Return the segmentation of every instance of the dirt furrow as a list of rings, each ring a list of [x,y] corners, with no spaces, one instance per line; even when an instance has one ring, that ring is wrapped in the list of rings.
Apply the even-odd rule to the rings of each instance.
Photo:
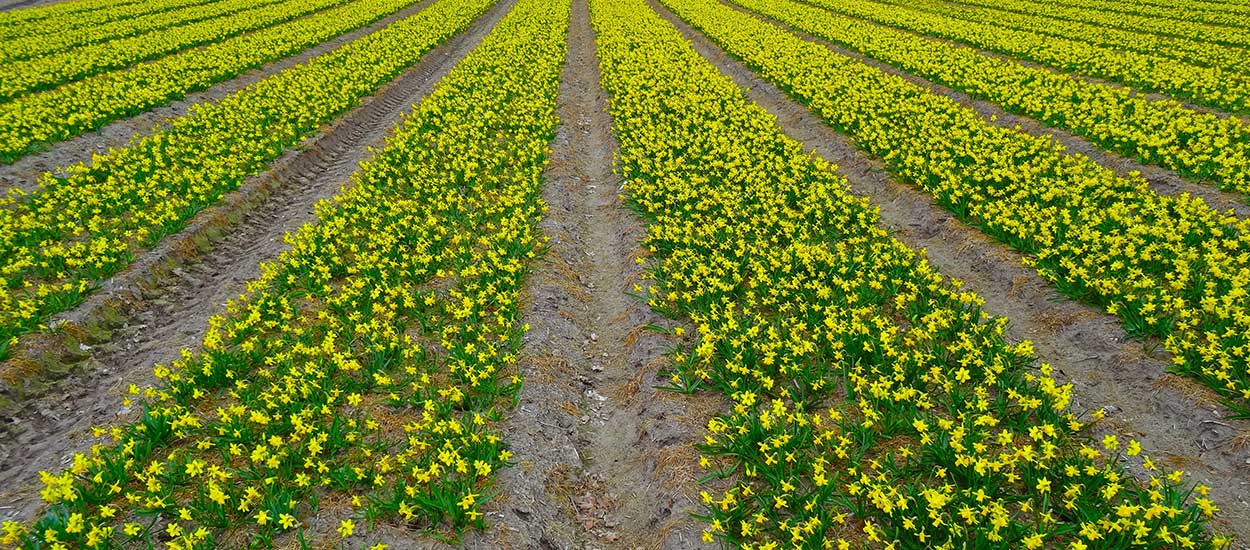
[[[1082,137],[1064,130],[1047,126],[1029,117],[1012,113],[991,102],[977,99],[965,93],[907,72],[887,63],[844,48],[776,21],[769,21],[806,40],[817,44],[947,97],[976,112],[990,123],[1003,128],[1015,128],[1034,136],[1049,136],[1069,152],[1083,155],[1123,177],[1135,170],[1147,180],[1152,190],[1162,195],[1177,195],[1184,193],[1201,198],[1211,207],[1221,211],[1231,210],[1241,218],[1250,217],[1250,204],[1239,194],[1222,191],[1213,184],[1196,183],[1167,168],[1145,164],[1133,159],[1107,151]],[[1040,70],[1057,71],[991,53],[980,52],[985,55],[1024,64]],[[737,10],[768,19],[729,2],[724,3]],[[1097,82],[1104,85],[1123,87],[1115,83]],[[1147,96],[1154,100],[1162,99],[1162,95]],[[967,47],[952,43],[956,47]]]
[[[298,53],[241,74],[232,79],[220,82],[204,90],[192,93],[181,99],[134,116],[113,121],[97,130],[52,145],[46,150],[26,156],[9,165],[0,164],[0,192],[10,188],[18,188],[28,192],[35,189],[37,178],[45,172],[60,173],[66,167],[81,163],[90,163],[94,155],[107,153],[110,148],[120,148],[126,146],[132,138],[147,137],[168,126],[168,119],[185,116],[194,104],[218,101],[267,77],[299,64],[304,64],[313,58],[380,29],[394,22],[418,13],[429,4],[432,0],[414,0],[412,5],[373,24],[339,36]]]
[[[276,258],[286,247],[282,235],[314,220],[313,204],[336,194],[361,162],[370,158],[369,147],[379,148],[395,123],[476,45],[512,5],[512,0],[501,0],[467,30],[427,54],[424,59],[299,150],[289,152],[268,171],[252,179],[218,206],[200,213],[185,232],[169,238],[126,271],[107,282],[103,289],[64,318],[81,319],[93,315],[93,311],[121,301],[127,318],[109,343],[95,347],[82,367],[45,397],[26,401],[18,411],[5,417],[0,432],[0,507],[0,519],[29,516],[38,506],[35,488],[38,471],[57,468],[88,447],[89,427],[127,419],[132,412],[118,404],[128,384],[152,383],[151,365],[177,359],[180,349],[199,347],[209,317],[222,311],[226,301],[245,292],[246,282],[259,275],[258,263]],[[166,261],[192,249],[196,255],[179,267],[165,272]],[[215,242],[207,235],[221,232],[225,235]],[[153,287],[149,282],[155,278],[161,282]]]
[[[654,389],[664,352],[677,342],[642,326],[672,324],[651,313],[645,303],[629,295],[642,270],[634,261],[646,229],[642,222],[619,203],[620,178],[612,173],[612,156],[617,148],[602,91],[586,1],[574,0],[568,53],[557,108],[561,123],[553,145],[553,159],[545,175],[544,200],[549,209],[540,226],[551,242],[530,280],[525,317],[531,329],[526,338],[522,361],[525,384],[518,404],[504,428],[518,464],[502,473],[492,530],[471,541],[490,547],[525,548],[698,548],[700,531],[689,514],[697,510],[694,443],[718,401],[709,396],[684,397]]]
[[[1106,406],[1108,417],[1097,429],[1113,431],[1139,439],[1148,454],[1190,474],[1190,480],[1213,487],[1212,497],[1223,510],[1215,523],[1222,532],[1236,535],[1241,545],[1250,540],[1250,427],[1250,422],[1227,419],[1212,391],[1189,379],[1166,373],[1169,358],[1155,342],[1128,339],[1117,319],[1098,310],[1059,296],[1047,281],[1022,264],[1021,255],[957,220],[912,185],[895,180],[884,171],[882,163],[859,151],[849,139],[831,129],[804,107],[762,79],[653,0],[653,7],[679,28],[701,54],[745,89],[749,98],[775,115],[786,133],[823,158],[838,165],[854,193],[870,198],[881,210],[882,223],[899,239],[913,248],[926,250],[928,259],[944,274],[959,279],[986,301],[985,310],[1010,319],[1009,337],[1033,341],[1040,359],[1053,365],[1061,378],[1074,384],[1076,411]]]

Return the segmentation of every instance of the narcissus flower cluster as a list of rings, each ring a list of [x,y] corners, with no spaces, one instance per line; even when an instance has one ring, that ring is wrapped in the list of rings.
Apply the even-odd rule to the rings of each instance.
[[[845,179],[781,133],[771,115],[747,101],[733,81],[721,75],[642,0],[592,0],[591,5],[605,85],[620,144],[619,163],[628,202],[647,221],[648,285],[639,287],[655,310],[690,323],[698,334],[693,345],[674,351],[669,390],[689,392],[707,388],[725,394],[730,410],[709,420],[700,450],[709,485],[703,492],[705,539],[743,548],[1219,548],[1228,542],[1211,533],[1206,521],[1216,510],[1202,488],[1188,488],[1181,472],[1163,472],[1134,443],[1113,435],[1095,441],[1087,426],[1096,414],[1071,409],[1071,387],[1056,382],[1050,367],[1036,362],[1029,342],[1009,343],[1004,336],[1007,321],[982,312],[980,298],[935,271],[920,254],[887,235],[868,201],[849,194]],[[726,43],[786,43],[743,21],[755,20],[713,0],[665,0],[680,15]],[[1129,462],[1147,473],[1139,479],[1126,472]],[[823,73],[809,73],[811,85],[827,82]],[[791,59],[780,50],[769,55],[782,64]]]
[[[1025,255],[1025,261],[1064,294],[1098,306],[1119,317],[1130,334],[1157,336],[1174,356],[1176,370],[1196,377],[1222,394],[1239,414],[1250,414],[1250,220],[1216,211],[1188,194],[1165,196],[1154,192],[1140,175],[1121,177],[1084,156],[1069,154],[1051,139],[996,126],[951,99],[815,43],[804,40],[761,18],[704,0],[673,0],[664,2],[724,48],[804,103],[833,127],[851,137],[860,147],[884,160],[888,170],[933,196],[937,204]]]
[[[63,178],[46,172],[31,195],[14,188],[0,202],[0,342],[36,329],[46,317],[77,305],[102,280],[129,265],[135,255],[182,228],[193,215],[217,201],[323,125],[351,109],[443,41],[467,27],[490,3],[484,1],[473,4],[477,9],[436,9],[424,11],[290,69],[277,73],[218,102],[196,104],[188,115],[172,120],[169,127],[118,150],[94,157],[90,165],[71,166]],[[259,51],[280,57],[382,17],[409,4],[406,0],[370,0],[341,8],[351,13],[330,12],[301,20],[273,34],[252,34],[241,48],[254,53],[244,55],[208,48],[189,53],[192,67],[210,66],[222,59],[241,63],[235,72],[260,64]],[[208,86],[212,79],[181,89],[182,79],[208,75],[174,65],[170,74],[127,75],[121,94],[74,91],[74,98],[152,98],[150,92],[165,98],[156,103],[128,104],[125,113],[139,112],[194,88]],[[60,119],[22,105],[10,112],[42,121]],[[142,66],[153,71],[160,62]]]
[[[917,75],[992,102],[1006,110],[1028,116],[1044,124],[1073,132],[1112,152],[1171,169],[1200,182],[1211,181],[1227,190],[1250,195],[1250,127],[1237,117],[1223,117],[1196,111],[1173,100],[1154,100],[1130,93],[1127,89],[1023,64],[1015,60],[990,57],[973,50],[790,0],[740,0],[738,5],[852,50],[858,51]],[[1240,59],[1250,62],[1243,52]]]
[[[157,369],[158,386],[131,389],[143,412],[131,423],[96,430],[102,441],[61,473],[43,473],[45,511],[31,524],[5,523],[2,541],[25,548],[100,548],[152,544],[174,549],[273,545],[281,536],[304,538],[310,517],[333,502],[336,518],[326,531],[343,538],[363,536],[374,522],[391,519],[417,528],[458,529],[483,523],[482,504],[490,498],[492,477],[512,458],[494,424],[511,404],[521,383],[515,364],[524,326],[518,320],[518,298],[528,264],[544,241],[535,226],[543,211],[539,185],[556,124],[555,106],[570,4],[520,0],[484,41],[438,85],[334,199],[317,205],[318,221],[287,237],[291,249],[262,267],[262,276],[211,322],[201,350]],[[456,14],[471,19],[490,3],[479,0],[440,0],[427,9],[433,21]]]

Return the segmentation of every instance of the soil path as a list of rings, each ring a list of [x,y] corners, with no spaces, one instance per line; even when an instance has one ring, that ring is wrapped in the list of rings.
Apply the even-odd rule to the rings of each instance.
[[[168,119],[186,115],[192,105],[220,100],[260,80],[318,56],[380,29],[391,23],[418,13],[429,4],[431,0],[414,0],[412,5],[372,24],[338,36],[291,56],[275,61],[216,84],[204,90],[192,93],[181,99],[134,116],[113,121],[97,130],[52,145],[46,150],[26,156],[9,165],[0,165],[0,191],[10,188],[19,188],[28,191],[35,189],[37,178],[47,171],[58,171],[78,163],[90,163],[93,155],[106,153],[111,148],[120,148],[128,144],[133,136],[148,136],[168,126]]]
[[[500,473],[501,494],[492,530],[482,535],[488,547],[533,548],[700,548],[700,530],[689,514],[697,511],[696,454],[692,444],[703,432],[706,420],[721,403],[709,395],[689,398],[655,389],[665,351],[678,343],[669,336],[641,328],[647,324],[673,326],[630,294],[643,269],[634,262],[646,230],[644,224],[618,201],[621,179],[612,172],[612,157],[617,148],[600,78],[586,0],[573,0],[568,56],[557,106],[560,123],[542,197],[549,208],[540,226],[551,242],[530,280],[524,316],[531,328],[525,339],[522,366],[525,383],[518,405],[503,428],[519,465]]]
[[[268,171],[252,179],[213,210],[203,211],[186,231],[167,240],[114,279],[68,317],[80,316],[111,299],[123,298],[131,308],[126,325],[115,332],[111,342],[94,348],[84,367],[46,397],[32,400],[0,424],[0,519],[29,516],[38,508],[37,471],[59,468],[90,446],[90,427],[125,420],[132,414],[118,403],[128,385],[152,383],[151,365],[173,361],[183,348],[198,348],[210,317],[222,311],[226,301],[244,293],[247,281],[259,276],[259,262],[276,258],[287,246],[281,241],[284,234],[314,220],[313,204],[336,194],[361,162],[371,157],[370,147],[378,148],[400,117],[432,90],[434,85],[477,44],[511,6],[512,0],[501,0],[467,30],[427,54],[419,64],[405,72],[302,149],[289,152]],[[193,262],[173,271],[156,289],[144,290],[141,282],[150,277],[153,269],[197,239],[212,247]],[[219,216],[240,216],[239,211],[229,209],[249,193],[260,194],[264,202],[249,212],[217,243],[207,242],[201,231]]]
[[[1190,474],[1189,480],[1213,487],[1212,497],[1222,509],[1215,526],[1224,533],[1233,534],[1242,546],[1250,540],[1250,427],[1250,422],[1224,419],[1224,409],[1208,389],[1191,380],[1166,373],[1169,357],[1154,343],[1129,339],[1114,316],[1059,296],[1049,283],[1021,263],[1021,255],[957,220],[915,187],[891,178],[877,159],[871,159],[796,101],[762,79],[652,0],[652,6],[684,33],[700,53],[743,88],[749,98],[775,115],[786,133],[823,158],[838,165],[838,172],[847,177],[853,193],[870,198],[881,210],[882,223],[899,239],[915,249],[926,249],[928,259],[945,275],[959,279],[984,299],[987,312],[1011,319],[1009,337],[1033,341],[1040,359],[1053,365],[1063,380],[1075,384],[1074,407],[1077,411],[1106,406],[1109,414],[1098,430],[1110,430],[1139,439],[1148,454]]]

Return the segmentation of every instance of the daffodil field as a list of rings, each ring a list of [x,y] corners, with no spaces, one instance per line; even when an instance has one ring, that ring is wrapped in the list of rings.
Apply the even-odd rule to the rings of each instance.
[[[153,62],[104,73],[40,92],[23,95],[0,105],[0,120],[4,121],[0,144],[0,161],[13,161],[48,144],[68,139],[118,118],[143,112],[200,89],[375,21],[409,5],[402,0],[376,1],[346,4],[337,0],[294,0],[295,4],[279,6],[296,12],[329,8],[305,18],[272,26],[260,31],[160,58]]]
[[[816,44],[795,37],[761,19],[710,0],[664,0],[713,38],[809,105],[823,118],[852,136],[860,146],[884,158],[891,170],[922,188],[943,207],[1027,255],[1025,260],[1066,295],[1096,304],[1120,318],[1131,333],[1159,336],[1175,355],[1176,367],[1203,379],[1226,396],[1243,415],[1250,411],[1250,221],[1212,209],[1190,196],[1164,196],[1150,190],[1139,176],[1122,177],[1084,157],[1067,154],[1049,139],[995,126],[956,102]]]
[[[1144,460],[1132,442],[1082,443],[1078,437],[1084,421],[1068,410],[1069,388],[1053,380],[1049,366],[1034,370],[1028,341],[1010,345],[1001,338],[1005,321],[981,312],[978,297],[938,275],[922,258],[879,228],[872,206],[846,192],[846,182],[775,129],[767,113],[743,101],[737,87],[700,58],[668,24],[644,10],[642,0],[596,0],[592,3],[621,147],[622,172],[631,187],[631,203],[651,225],[647,245],[659,258],[650,304],[671,314],[686,316],[697,326],[700,344],[676,355],[672,383],[685,392],[707,386],[728,395],[733,411],[709,421],[702,459],[710,475],[736,478],[726,490],[702,493],[710,522],[705,534],[741,545],[851,546],[848,539],[913,547],[1132,547],[1221,545],[1201,532],[1202,512],[1186,504],[1179,476],[1152,473],[1148,488],[1126,483],[1120,460]]]
[[[371,548],[1115,549],[1250,549],[1250,55],[1250,1],[1233,0],[20,0],[0,8],[0,544],[3,549]]]
[[[105,24],[126,19],[164,13],[172,10],[203,5],[212,0],[169,0],[157,2],[140,2],[133,0],[107,0],[96,3],[64,3],[38,10],[25,10],[0,13],[0,20],[5,24],[0,36],[6,39],[29,36],[54,34],[61,30],[73,30]],[[50,21],[57,21],[56,25],[50,25]]]
[[[1195,42],[1166,35],[1153,35],[1136,33],[1111,27],[1098,26],[1078,20],[1064,20],[1011,11],[1007,9],[982,9],[933,1],[919,1],[911,3],[891,2],[905,9],[910,7],[963,20],[984,24],[997,25],[1020,31],[1044,34],[1059,37],[1080,37],[1096,45],[1146,54],[1155,54],[1197,65],[1218,67],[1234,71],[1244,72],[1250,60],[1246,59],[1243,50],[1213,42]]]
[[[223,25],[217,21],[190,24],[173,31],[160,33],[159,37],[139,36],[99,45],[78,48],[62,53],[26,60],[6,62],[0,76],[4,84],[0,88],[0,100],[8,100],[115,68],[124,67],[170,52],[218,40],[257,28],[263,28],[295,18],[335,4],[324,0],[320,2],[301,2],[283,3],[255,8],[228,19],[231,24]]]
[[[257,7],[258,3],[229,0],[203,6],[193,6],[167,11],[148,18],[113,21],[83,29],[79,32],[60,34],[27,36],[20,39],[5,42],[0,50],[0,61],[20,60],[65,51],[77,47],[138,35],[146,35],[153,31],[241,12],[249,8]],[[275,1],[265,1],[259,5],[278,3]]]
[[[517,295],[527,264],[540,240],[533,227],[541,209],[535,195],[555,120],[553,110],[569,6],[522,0],[497,28],[415,111],[336,199],[318,205],[318,222],[289,237],[292,249],[264,269],[247,294],[212,320],[201,351],[157,369],[162,385],[134,398],[147,400],[139,421],[97,432],[105,440],[63,473],[45,476],[42,497],[56,504],[29,528],[8,526],[7,543],[92,548],[158,541],[173,549],[270,543],[284,532],[301,532],[301,519],[332,494],[351,495],[340,530],[348,537],[354,525],[390,518],[429,525],[482,523],[479,501],[489,492],[491,473],[509,460],[500,435],[490,428],[519,384],[514,366],[518,338]],[[467,18],[483,8],[481,1],[439,0],[436,13]],[[227,537],[241,523],[255,526],[247,536]]]
[[[72,307],[96,282],[124,267],[134,256],[135,250],[149,247],[180,227],[191,215],[216,200],[326,122],[345,111],[419,59],[423,53],[466,26],[490,4],[485,0],[443,2],[385,29],[316,58],[312,62],[261,81],[217,103],[200,106],[167,128],[126,148],[93,158],[91,164],[72,167],[66,177],[45,176],[34,194],[10,193],[0,213],[0,249],[7,292],[0,302],[0,340],[31,329],[50,314]],[[399,0],[378,0],[382,3],[401,4]]]
[[[1211,181],[1222,188],[1242,194],[1250,194],[1250,126],[1239,119],[1196,111],[1172,100],[1153,100],[1128,94],[1124,89],[1005,60],[987,57],[969,49],[933,41],[905,32],[837,14],[791,0],[743,0],[740,5],[857,52],[889,63],[904,70],[980,98],[1053,127],[1070,131],[1110,151],[1168,168],[1195,179]]]
[[[1062,38],[956,19],[941,14],[910,9],[901,9],[896,5],[868,1],[852,3],[838,2],[834,0],[815,0],[811,3],[835,12],[909,31],[929,34],[988,51],[1009,55],[1074,74],[1105,79],[1131,86],[1147,92],[1162,92],[1184,100],[1232,112],[1244,113],[1250,110],[1250,79],[1245,74],[1215,66],[1201,66],[1155,54],[1146,54],[1108,48],[1083,42],[1073,37]]]
[[[1037,2],[1029,0],[969,0],[965,5],[982,7],[1019,13],[1023,12],[1043,14],[1057,21],[1068,21],[1083,22],[1110,29],[1143,30],[1159,35],[1176,37],[1203,43],[1243,46],[1250,45],[1250,32],[1244,29],[1218,26],[1220,20],[1234,23],[1239,20],[1237,15],[1218,12],[1214,12],[1218,25],[1211,25],[1197,19],[1212,13],[1195,11],[1187,6],[1181,14],[1171,10],[1162,10],[1163,18],[1143,16],[1117,9],[1117,3]],[[1143,6],[1144,11],[1160,11],[1158,6]]]

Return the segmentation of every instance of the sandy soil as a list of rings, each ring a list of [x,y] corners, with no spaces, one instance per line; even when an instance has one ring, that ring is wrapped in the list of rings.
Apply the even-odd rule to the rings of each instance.
[[[168,126],[168,119],[186,115],[192,105],[220,100],[260,80],[318,56],[380,29],[389,24],[417,13],[429,4],[428,0],[416,0],[412,5],[372,24],[321,43],[292,56],[275,61],[216,84],[207,89],[189,94],[184,98],[135,116],[114,121],[96,130],[52,145],[46,150],[26,156],[9,165],[0,165],[0,193],[13,186],[28,191],[35,189],[37,178],[44,172],[57,170],[79,163],[89,163],[93,155],[106,153],[110,148],[119,148],[128,144],[132,138],[148,136]]]
[[[268,171],[252,178],[218,205],[198,214],[184,232],[169,238],[110,281],[86,303],[63,316],[67,319],[83,319],[110,301],[123,301],[128,318],[124,327],[115,331],[111,342],[95,347],[81,369],[60,383],[47,397],[29,400],[15,413],[3,416],[0,433],[0,518],[29,517],[38,506],[37,471],[57,468],[90,446],[89,427],[125,420],[132,413],[119,405],[122,394],[130,382],[142,385],[152,381],[150,366],[177,358],[180,349],[198,347],[210,317],[223,309],[225,301],[243,293],[246,282],[259,274],[258,263],[274,258],[285,249],[281,236],[313,220],[313,204],[335,194],[361,162],[369,158],[368,146],[380,147],[387,133],[488,31],[512,3],[505,0],[493,8],[470,28],[424,56],[422,61],[298,150],[290,151]],[[161,264],[198,245],[208,247],[187,264],[160,278]],[[220,230],[221,219],[239,218],[217,243],[205,234]],[[145,284],[155,274],[162,282],[154,289]],[[261,202],[244,214],[239,205]]]
[[[611,160],[617,148],[599,77],[594,41],[585,0],[574,0],[568,55],[557,108],[561,120],[543,195],[549,210],[540,226],[552,242],[530,281],[525,317],[532,328],[526,339],[523,363],[525,384],[519,404],[504,428],[516,453],[518,466],[501,473],[500,517],[485,538],[496,546],[515,548],[699,548],[699,531],[689,514],[697,510],[696,456],[691,445],[701,434],[707,418],[721,405],[713,396],[682,397],[653,388],[664,381],[655,374],[676,342],[642,326],[674,324],[651,313],[645,303],[629,295],[642,270],[634,263],[646,226],[618,201],[621,179],[612,173]]]
[[[1190,480],[1212,486],[1212,497],[1223,510],[1215,525],[1220,531],[1236,535],[1241,545],[1250,539],[1250,422],[1229,420],[1212,392],[1192,380],[1166,373],[1169,357],[1156,343],[1129,339],[1115,317],[1059,296],[1047,282],[1022,264],[1019,254],[959,221],[914,186],[895,180],[874,160],[803,107],[653,2],[653,6],[692,40],[697,50],[742,87],[750,98],[774,114],[785,131],[820,156],[838,165],[854,193],[868,197],[881,208],[882,223],[899,239],[913,248],[926,250],[929,260],[945,274],[959,279],[986,300],[985,310],[1011,319],[1010,337],[1033,340],[1040,359],[1053,365],[1063,380],[1074,383],[1077,411],[1106,406],[1109,417],[1096,429],[1112,431],[1139,439],[1147,453],[1191,474]]]

